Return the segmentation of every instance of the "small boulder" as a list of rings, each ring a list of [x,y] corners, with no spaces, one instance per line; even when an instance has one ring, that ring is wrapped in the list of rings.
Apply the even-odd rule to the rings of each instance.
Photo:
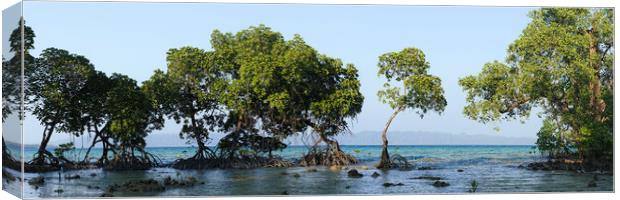
[[[314,168],[310,168],[305,170],[307,171],[305,172],[318,172],[318,169]]]
[[[438,187],[446,187],[450,185],[448,182],[442,181],[437,180],[437,182],[436,180],[433,184],[433,186]]]
[[[295,173],[294,175],[293,173],[293,177],[298,178],[301,176],[299,173]]]
[[[74,174],[76,175],[65,176],[65,179],[69,180],[76,179],[80,179],[81,178],[80,175]]]
[[[107,192],[107,191],[103,193],[98,197],[114,197],[114,196],[111,192]]]
[[[396,183],[396,184],[394,183],[386,182],[382,184],[384,185],[382,186],[387,187],[398,186],[402,186],[405,184],[401,183]]]
[[[433,168],[426,166],[422,166],[424,167],[419,167],[416,169],[421,170],[432,170]]]
[[[145,180],[135,180],[129,181],[123,184],[121,188],[125,191],[134,192],[147,192],[160,191],[164,191],[165,187],[154,179],[149,179]]]
[[[381,175],[377,172],[373,172],[373,175],[372,173],[371,177],[376,178],[380,176]]]
[[[348,176],[348,177],[353,178],[359,178],[363,177],[363,174],[359,173],[356,169],[352,169],[347,172]]]
[[[97,174],[95,173],[91,173],[90,176],[93,177],[97,176]]]
[[[420,177],[410,178],[413,179],[418,179],[431,180],[436,181],[441,180],[441,177],[431,176],[418,176]]]
[[[100,187],[98,186],[94,186],[88,185],[87,188],[90,189],[100,189]]]
[[[29,180],[28,181],[28,182],[30,185],[39,186],[44,184],[45,182],[45,178],[43,176],[39,176],[34,178],[33,178]]]
[[[57,189],[55,190],[54,191],[54,192],[58,193],[62,193],[65,191],[62,189]]]
[[[457,169],[457,172],[464,172],[464,170],[462,169]]]

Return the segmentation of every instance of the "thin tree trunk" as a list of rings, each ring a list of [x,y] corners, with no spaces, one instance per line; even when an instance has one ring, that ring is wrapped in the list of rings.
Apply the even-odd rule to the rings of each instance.
[[[46,148],[50,140],[53,133],[55,127],[55,123],[53,123],[49,125],[48,126],[44,132],[44,134],[37,153],[38,153],[35,164],[44,164],[45,160],[45,156],[52,154],[48,152]]]
[[[381,160],[377,168],[389,168],[391,164],[391,163],[388,150],[388,144],[387,133],[390,126],[393,120],[397,115],[398,113],[402,111],[402,108],[397,108],[391,116],[387,122],[383,131],[382,132],[382,138],[383,144],[382,149]]]
[[[83,162],[86,162],[88,158],[89,154],[91,150],[97,143],[98,142],[97,139],[99,136],[98,132],[97,134],[96,132],[94,139],[93,137],[93,141],[91,145],[86,152],[84,157]]]

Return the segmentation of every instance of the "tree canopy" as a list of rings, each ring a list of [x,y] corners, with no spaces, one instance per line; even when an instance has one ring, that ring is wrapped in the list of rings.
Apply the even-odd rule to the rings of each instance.
[[[51,136],[55,132],[66,132],[79,136],[84,132],[82,109],[84,103],[80,99],[81,93],[85,87],[88,79],[95,73],[94,66],[83,56],[71,53],[65,50],[53,48],[49,48],[44,50],[34,63],[36,71],[29,79],[29,86],[33,94],[35,100],[33,104],[33,113],[45,127],[43,139],[38,152],[38,159],[35,160],[37,164],[44,163],[45,156],[54,157],[45,148]]]
[[[509,46],[506,62],[495,61],[485,64],[479,75],[463,77],[459,83],[467,93],[467,104],[464,109],[465,116],[484,123],[491,121],[521,119],[528,118],[533,108],[540,108],[543,116],[547,119],[541,133],[553,132],[553,138],[565,140],[570,149],[576,149],[580,157],[585,157],[589,160],[604,159],[611,159],[613,124],[613,81],[613,59],[614,55],[613,32],[613,10],[609,9],[545,8],[530,12],[531,21],[516,40]],[[555,130],[550,123],[554,123]],[[546,143],[539,140],[540,144]]]
[[[222,100],[229,112],[224,128],[238,137],[245,137],[257,134],[281,140],[291,135],[302,133],[309,130],[323,136],[331,136],[339,134],[346,130],[347,124],[346,120],[354,117],[360,112],[363,101],[363,97],[359,91],[360,84],[357,78],[357,69],[351,64],[344,66],[341,60],[323,55],[307,44],[299,35],[295,35],[291,40],[285,40],[281,34],[263,25],[242,30],[235,34],[214,31],[211,38],[211,43],[214,50],[212,55],[217,66],[230,77]],[[238,146],[229,144],[225,146]]]

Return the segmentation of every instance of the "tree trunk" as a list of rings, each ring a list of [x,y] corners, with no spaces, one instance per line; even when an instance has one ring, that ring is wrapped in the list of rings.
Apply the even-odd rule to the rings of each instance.
[[[382,139],[383,143],[381,156],[381,160],[377,168],[389,168],[391,164],[391,163],[388,150],[388,145],[387,132],[393,120],[397,115],[398,113],[402,111],[402,108],[397,108],[391,116],[387,122],[383,131],[382,132]]]
[[[330,147],[328,147],[329,149],[334,151],[335,152],[340,152],[341,150],[338,142],[330,139],[326,136],[323,134],[319,134],[322,141],[324,141]]]
[[[206,158],[206,157],[205,153],[207,149],[205,144],[203,141],[203,135],[202,130],[199,131],[197,126],[195,117],[195,113],[192,113],[191,116],[190,120],[191,118],[192,133],[194,134],[198,147],[198,149],[194,157],[196,159],[202,159]]]
[[[86,152],[84,157],[83,162],[86,162],[88,158],[89,154],[91,150],[97,143],[98,142],[97,139],[99,136],[98,132],[97,134],[96,132],[94,139],[93,137],[93,141],[91,145]]]
[[[606,106],[604,100],[601,99],[601,94],[600,71],[600,64],[598,47],[599,43],[595,35],[597,30],[595,25],[587,32],[590,40],[589,53],[589,58],[590,66],[594,71],[594,75],[592,81],[591,79],[590,87],[592,94],[590,99],[590,103],[593,109],[594,117],[597,122],[602,122],[602,114],[604,111]]]
[[[35,164],[45,164],[45,157],[51,155],[51,153],[47,151],[47,149],[46,148],[50,140],[55,128],[55,123],[52,123],[48,125],[44,131],[43,137],[38,149],[37,153],[38,155],[36,159],[35,157]]]

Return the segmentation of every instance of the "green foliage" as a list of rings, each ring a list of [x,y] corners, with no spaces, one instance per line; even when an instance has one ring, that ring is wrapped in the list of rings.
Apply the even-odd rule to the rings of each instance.
[[[470,118],[485,123],[491,121],[528,118],[533,107],[538,107],[543,111],[543,115],[558,122],[555,129],[548,122],[540,131],[540,147],[546,150],[550,149],[550,139],[564,131],[569,132],[567,142],[559,145],[568,149],[570,144],[576,144],[580,155],[591,161],[602,159],[611,160],[613,124],[613,113],[609,111],[613,102],[613,61],[614,54],[613,39],[613,10],[609,9],[544,8],[530,13],[532,20],[523,31],[520,37],[509,46],[506,64],[498,62],[486,63],[479,75],[465,77],[458,82],[467,93],[467,105],[463,112]]]
[[[422,117],[429,110],[440,112],[444,110],[447,103],[443,94],[444,92],[441,86],[441,81],[438,77],[428,74],[428,70],[431,66],[425,59],[424,53],[420,50],[416,48],[406,48],[399,52],[392,52],[384,54],[380,56],[378,65],[379,69],[378,75],[386,77],[387,81],[384,85],[384,89],[379,91],[377,94],[383,103],[388,103],[392,108],[397,110],[412,109]],[[393,81],[400,82],[402,87],[393,86],[389,83]]]
[[[90,132],[100,133],[100,127],[104,125],[107,121],[109,116],[107,111],[106,102],[108,97],[108,93],[113,85],[109,77],[104,73],[100,71],[94,71],[88,78],[84,87],[79,94],[78,98],[82,104],[80,104],[80,110],[83,116],[83,126]]]
[[[24,74],[25,78],[29,78],[33,72],[33,65],[35,58],[30,54],[30,50],[34,49],[34,42],[35,34],[31,27],[25,25],[23,18],[20,18],[17,28],[12,31],[9,37],[9,53],[13,53],[13,56],[7,60],[3,57],[2,60],[2,95],[3,101],[2,118],[3,120],[14,111],[19,110],[21,99],[22,68],[21,63],[22,54],[23,52],[24,64]],[[26,84],[26,90],[24,90],[24,100],[28,102],[32,94]],[[22,33],[21,28],[23,25],[23,31],[24,39],[23,46],[24,51],[22,51]]]
[[[309,128],[320,134],[329,135],[335,135],[343,132],[347,126],[346,120],[354,117],[360,112],[363,101],[363,97],[359,91],[360,84],[357,78],[357,69],[351,64],[344,66],[340,60],[319,54],[315,49],[305,43],[299,35],[295,35],[292,40],[285,40],[281,34],[263,25],[243,30],[235,34],[213,31],[211,43],[214,49],[212,55],[217,66],[231,78],[227,83],[226,91],[222,96],[222,101],[230,111],[224,128],[233,132],[241,131],[245,134],[254,134],[263,133],[282,140],[292,134],[303,132]]]
[[[180,137],[195,140],[199,145],[199,155],[205,148],[209,138],[209,132],[217,129],[222,126],[225,115],[220,98],[224,90],[226,84],[224,74],[217,66],[213,60],[212,52],[208,52],[194,47],[183,47],[179,49],[170,49],[167,54],[167,61],[168,65],[167,72],[157,70],[151,78],[143,83],[143,90],[147,96],[154,104],[153,106],[157,108],[158,116],[163,120],[165,116],[173,119],[178,123],[182,123],[183,126],[180,132]]]
[[[467,104],[464,109],[465,115],[473,119],[485,123],[503,118],[507,119],[513,119],[519,116],[528,117],[531,110],[531,106],[527,101],[527,97],[521,96],[515,92],[514,88],[527,83],[519,81],[516,77],[510,75],[514,69],[502,63],[495,61],[484,65],[481,73],[477,76],[468,76],[458,81],[461,87],[468,92],[466,99]],[[478,101],[481,99],[485,99],[485,101]]]
[[[538,138],[536,143],[538,150],[542,153],[546,153],[549,158],[553,158],[565,156],[572,154],[571,149],[574,149],[574,144],[567,140],[569,137],[570,132],[565,131],[567,130],[562,130],[561,126],[555,121],[550,119],[546,119],[543,121],[543,125],[537,134]]]
[[[75,150],[75,146],[74,146],[73,142],[69,142],[69,143],[60,144],[57,148],[54,149],[54,155],[59,158],[62,159],[66,160],[66,157],[63,155],[67,152]]]
[[[136,148],[143,149],[146,145],[144,139],[150,131],[161,128],[164,125],[158,119],[152,106],[151,102],[137,85],[136,81],[124,75],[114,73],[110,78],[111,88],[107,94],[107,98],[105,104],[105,108],[109,115],[109,133],[111,138],[115,141],[122,152],[131,152]]]
[[[40,120],[42,124],[53,130],[53,127],[58,127],[58,131],[73,133],[78,136],[82,134],[83,130],[83,122],[82,107],[86,105],[81,99],[83,90],[86,86],[89,77],[93,76],[95,72],[94,67],[85,57],[76,54],[72,54],[65,50],[53,48],[49,48],[44,50],[35,63],[36,73],[29,80],[29,85],[33,93],[35,100],[33,114]]]

